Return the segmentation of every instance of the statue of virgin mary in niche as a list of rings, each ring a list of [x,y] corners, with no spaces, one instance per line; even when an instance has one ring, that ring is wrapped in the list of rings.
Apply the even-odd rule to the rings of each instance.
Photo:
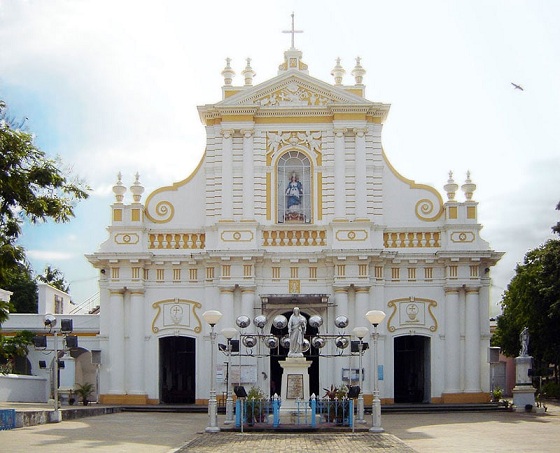
[[[299,209],[301,204],[301,198],[303,195],[303,188],[302,184],[297,177],[296,173],[294,172],[291,177],[289,182],[285,193],[287,197],[287,206],[288,210]]]

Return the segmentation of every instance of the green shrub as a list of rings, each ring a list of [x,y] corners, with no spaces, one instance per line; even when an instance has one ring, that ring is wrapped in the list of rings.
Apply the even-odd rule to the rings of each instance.
[[[542,385],[541,390],[541,395],[546,398],[560,398],[560,384],[550,381]]]

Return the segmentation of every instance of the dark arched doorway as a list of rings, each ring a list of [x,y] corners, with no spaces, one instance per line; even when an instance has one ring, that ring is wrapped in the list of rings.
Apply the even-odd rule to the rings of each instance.
[[[159,338],[160,362],[160,402],[168,404],[190,404],[195,403],[196,393],[196,340],[193,338],[178,336]]]
[[[288,353],[288,349],[282,348],[281,345],[278,349],[271,351],[270,363],[271,381],[271,394],[278,393],[280,396],[280,390],[283,371],[279,362],[285,360]],[[311,347],[309,351],[305,354],[307,361],[313,362],[309,368],[309,373],[310,379],[309,384],[310,394],[319,395],[319,350],[315,348]],[[318,333],[318,329],[310,326],[308,321],[305,335],[305,338],[309,340]],[[271,334],[281,337],[288,334],[287,327],[281,330],[271,326]],[[282,313],[288,320],[293,312]],[[301,314],[308,320],[310,316],[301,310]]]
[[[430,402],[430,338],[421,336],[403,336],[394,338],[394,397],[395,403],[423,403]]]

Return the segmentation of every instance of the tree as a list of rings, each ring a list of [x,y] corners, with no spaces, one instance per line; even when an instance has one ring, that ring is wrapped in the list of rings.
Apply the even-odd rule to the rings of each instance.
[[[21,226],[24,219],[34,223],[44,222],[50,219],[62,223],[68,222],[74,215],[75,202],[87,198],[89,188],[81,181],[72,177],[69,170],[64,170],[59,159],[52,159],[34,145],[32,134],[22,129],[22,124],[17,124],[8,117],[5,103],[0,100],[0,284],[2,275],[8,269],[24,262],[25,251],[16,243],[21,233]]]
[[[2,300],[0,300],[0,325],[8,319],[10,311],[12,311],[13,310],[13,306],[10,302]]]
[[[517,266],[515,275],[504,293],[501,303],[503,312],[497,319],[497,327],[492,339],[492,344],[500,347],[507,356],[518,356],[520,348],[519,334],[524,327],[528,327],[530,334],[529,352],[535,358],[536,369],[547,367],[551,364],[558,368],[560,364],[560,315],[560,239],[551,239],[539,247],[530,251],[525,255],[523,263]]]
[[[16,361],[17,357],[26,357],[29,351],[28,346],[32,344],[34,335],[32,332],[23,330],[10,337],[7,337],[0,335],[0,372],[4,374],[10,373],[14,371]]]
[[[5,278],[2,287],[12,292],[11,300],[12,308],[11,312],[16,313],[37,313],[38,303],[38,289],[36,281],[33,276],[33,272],[28,265],[18,265],[5,272]]]
[[[552,226],[552,231],[555,233],[560,235],[560,220],[556,225]],[[556,207],[557,208],[555,209],[560,211],[560,202],[559,202]]]
[[[69,293],[70,289],[69,285],[65,279],[63,273],[59,269],[53,268],[49,265],[47,265],[44,270],[42,275],[38,275],[37,280],[41,282],[46,283],[64,292]]]

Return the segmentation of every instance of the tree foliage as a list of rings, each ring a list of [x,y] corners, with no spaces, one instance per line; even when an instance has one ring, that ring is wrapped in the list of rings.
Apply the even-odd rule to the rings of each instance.
[[[7,117],[5,102],[0,101],[0,275],[8,269],[24,261],[25,251],[17,244],[23,221],[27,220],[33,223],[43,222],[50,219],[56,222],[68,222],[74,215],[75,202],[87,198],[89,189],[83,182],[71,177],[70,172],[63,169],[60,160],[48,158],[45,153],[35,146],[32,135]]]
[[[14,313],[37,313],[38,303],[38,290],[36,281],[33,277],[33,273],[28,265],[18,265],[8,270],[4,273],[4,277],[1,287],[12,292],[11,300],[12,308],[10,311]]]
[[[49,265],[44,268],[43,274],[37,276],[37,280],[41,282],[46,283],[53,287],[58,289],[64,292],[69,293],[70,289],[69,285],[65,279],[63,273],[59,269],[53,268]]]
[[[45,153],[35,146],[33,136],[23,128],[23,122],[17,123],[8,117],[5,103],[0,100],[0,287],[13,291],[12,301],[18,312],[33,312],[33,304],[36,310],[36,294],[34,298],[27,292],[33,290],[34,281],[26,259],[25,249],[18,244],[24,220],[33,223],[45,222],[49,220],[62,223],[68,222],[74,215],[74,207],[77,202],[88,197],[88,187],[81,181],[72,176],[70,170],[64,169],[60,160],[47,157]],[[6,309],[0,306],[0,320],[7,315]],[[23,290],[25,294],[17,294]]]
[[[503,313],[497,318],[497,328],[492,340],[493,345],[499,346],[507,356],[518,356],[520,349],[519,334],[526,325],[530,334],[529,352],[535,359],[537,367],[545,367],[549,364],[560,365],[560,293],[560,239],[551,239],[541,246],[528,252],[525,256],[523,264],[519,264],[516,269],[516,274],[506,289],[501,302]]]
[[[10,337],[0,335],[0,371],[4,374],[13,372],[15,363],[17,357],[26,357],[29,351],[28,347],[33,343],[34,334],[29,331],[23,330]]]
[[[557,225],[552,226],[552,231],[555,233],[560,235],[560,221],[555,224]],[[557,208],[555,209],[560,211],[560,202],[559,202],[556,207]]]

